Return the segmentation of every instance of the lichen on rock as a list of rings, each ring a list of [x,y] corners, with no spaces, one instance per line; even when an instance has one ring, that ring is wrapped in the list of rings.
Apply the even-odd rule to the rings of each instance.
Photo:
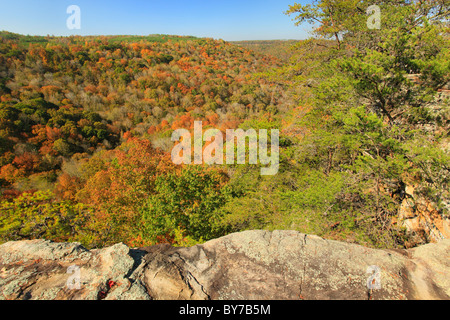
[[[146,248],[130,248],[123,244],[117,244],[112,247],[88,251],[79,244],[61,243],[40,240],[9,242],[0,246],[0,299],[35,300],[240,300],[290,300],[309,299],[313,300],[344,299],[364,300],[369,299],[450,299],[450,283],[447,276],[450,272],[450,240],[402,251],[370,249],[357,245],[328,240],[294,231],[248,231],[234,234],[189,248],[175,248],[168,245],[162,245]],[[368,288],[369,278],[368,269],[374,265],[380,273],[380,287],[375,289]],[[68,286],[69,279],[79,275],[79,288]],[[70,266],[79,273],[68,272]]]

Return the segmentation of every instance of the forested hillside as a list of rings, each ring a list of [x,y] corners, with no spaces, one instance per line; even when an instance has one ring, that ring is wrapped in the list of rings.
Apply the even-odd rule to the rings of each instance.
[[[174,174],[173,179],[197,179],[199,191],[204,188],[220,189],[224,178],[215,173],[207,173],[212,185],[202,185],[203,179],[192,174],[199,169],[192,168],[180,173],[174,168],[167,153],[172,145],[170,138],[174,128],[192,128],[194,119],[203,121],[204,128],[213,127],[222,129],[235,128],[246,119],[283,105],[282,90],[253,75],[280,64],[276,60],[221,41],[174,36],[57,38],[24,36],[3,32],[1,36],[1,106],[0,135],[1,143],[0,178],[2,198],[8,200],[2,204],[2,232],[4,239],[16,239],[41,236],[65,240],[89,235],[89,242],[104,241],[144,241],[141,234],[126,229],[134,227],[143,203]],[[152,241],[167,241],[173,237],[171,226],[164,226],[168,232],[152,231]],[[198,234],[195,239],[212,238],[209,230],[204,234]],[[94,216],[99,219],[90,229],[85,226]],[[197,222],[205,222],[208,217],[199,217]],[[193,229],[196,222],[191,221],[188,228]],[[19,210],[24,205],[29,211]]]
[[[293,46],[301,41],[293,40],[262,40],[258,41],[236,41],[232,43],[242,47],[250,49],[256,52],[275,57],[285,62],[287,61],[294,55],[295,51]]]
[[[395,6],[389,1],[380,3],[383,15],[381,30],[367,29],[367,16],[354,2],[364,7],[371,1],[340,0],[338,9],[324,0],[313,6],[292,5],[287,11],[298,23],[318,21],[312,40],[295,42],[268,42],[256,49],[255,43],[229,43],[221,40],[159,35],[144,37],[130,36],[86,37],[32,37],[0,32],[0,237],[1,241],[42,238],[60,241],[79,241],[88,247],[99,247],[119,242],[137,246],[165,243],[191,246],[232,232],[252,229],[291,229],[310,234],[383,248],[404,248],[450,236],[449,221],[449,121],[448,84],[450,80],[450,48],[448,28],[448,4],[444,1],[399,1]],[[195,120],[203,120],[203,129],[280,129],[280,170],[276,176],[260,176],[260,165],[178,166],[171,162],[172,132],[179,128],[192,129]]]

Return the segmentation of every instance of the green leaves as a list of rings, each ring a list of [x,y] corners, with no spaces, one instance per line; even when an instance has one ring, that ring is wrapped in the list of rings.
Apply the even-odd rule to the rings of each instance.
[[[88,235],[88,230],[84,227],[89,219],[89,212],[86,207],[80,204],[74,205],[67,201],[56,201],[52,192],[38,192],[34,193],[26,193],[11,201],[4,200],[0,204],[0,242],[34,239],[46,239],[56,241],[80,241],[87,245],[89,241],[84,237]]]
[[[202,242],[225,234],[219,223],[224,213],[220,211],[232,194],[231,190],[225,185],[228,179],[224,173],[216,170],[208,170],[198,166],[184,168],[179,174],[174,173],[158,177],[155,182],[156,188],[156,194],[150,197],[142,209],[142,222],[143,238],[152,242],[167,242],[179,245],[183,245]]]
[[[446,102],[435,99],[437,91],[449,82],[449,41],[445,25],[448,6],[444,1],[375,1],[319,0],[308,5],[294,4],[286,14],[295,14],[296,23],[314,23],[313,39],[297,44],[297,53],[283,70],[298,98],[298,105],[308,106],[292,113],[298,131],[304,133],[301,141],[290,147],[289,157],[285,161],[292,164],[291,175],[284,175],[291,190],[282,192],[279,225],[334,238],[344,238],[375,246],[395,247],[404,245],[409,237],[395,220],[402,201],[391,195],[398,191],[405,193],[405,185],[417,187],[416,191],[438,206],[444,217],[448,198],[448,152],[444,150],[448,139],[444,137],[449,128],[445,118]],[[381,30],[368,30],[366,8],[374,3],[381,8]],[[276,223],[266,217],[268,227],[273,228]]]
[[[319,1],[315,1],[314,4],[305,4],[307,5],[296,4],[289,6],[289,10],[284,13],[288,15],[297,14],[293,20],[295,20],[297,26],[305,22],[312,24],[319,24],[320,27],[314,28],[314,33],[319,37],[327,39],[334,38],[339,44],[341,40],[343,32],[347,31],[348,26],[355,23],[354,17],[359,14],[358,7],[360,0],[341,0],[337,1],[333,0],[323,0]]]

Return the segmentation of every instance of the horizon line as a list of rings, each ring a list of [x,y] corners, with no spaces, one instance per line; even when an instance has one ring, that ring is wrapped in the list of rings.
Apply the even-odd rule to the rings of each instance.
[[[232,40],[228,40],[221,38],[217,38],[210,36],[180,35],[182,34],[163,34],[159,33],[145,34],[97,34],[81,35],[79,34],[65,35],[45,34],[47,35],[39,34],[28,34],[18,33],[7,30],[0,30],[0,32],[5,32],[21,36],[42,37],[62,38],[79,37],[118,37],[122,36],[127,37],[138,37],[161,36],[184,37],[188,38],[188,37],[200,39],[205,39],[222,40],[228,42],[235,42],[258,41],[303,41],[308,39],[279,38],[263,39],[254,39]]]

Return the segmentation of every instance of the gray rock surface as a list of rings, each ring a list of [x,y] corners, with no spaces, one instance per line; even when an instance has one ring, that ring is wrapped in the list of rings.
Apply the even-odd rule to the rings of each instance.
[[[0,299],[70,300],[172,300],[248,300],[285,300],[352,299],[361,300],[374,299],[450,299],[450,240],[402,251],[376,250],[356,245],[327,240],[293,231],[249,231],[234,234],[190,248],[175,248],[164,244],[147,248],[131,249],[121,243],[108,248],[88,251],[79,244],[57,243],[41,240],[11,242],[0,245]],[[379,278],[368,272],[379,271]]]

